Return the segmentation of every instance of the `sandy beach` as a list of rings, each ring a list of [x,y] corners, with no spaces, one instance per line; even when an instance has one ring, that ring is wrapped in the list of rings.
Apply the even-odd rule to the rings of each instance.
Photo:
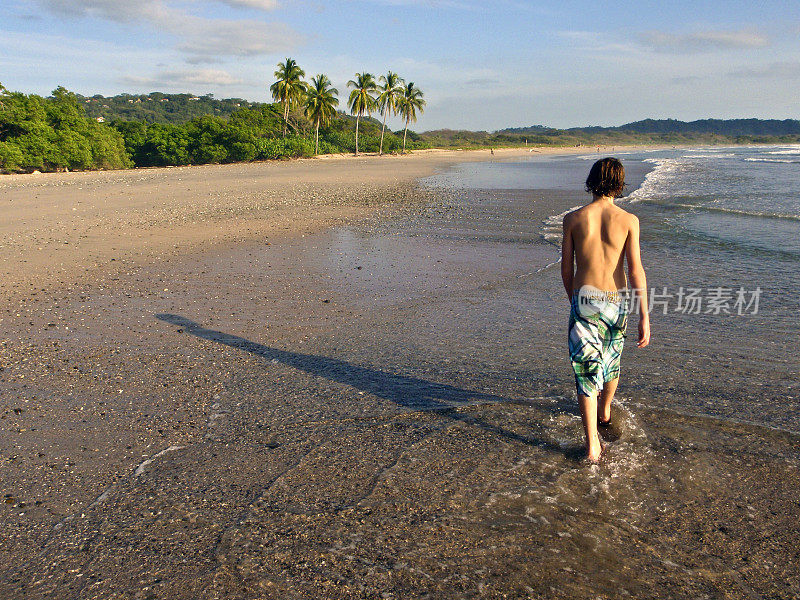
[[[582,462],[577,414],[564,361],[564,340],[552,332],[563,290],[548,268],[558,256],[538,233],[543,220],[576,204],[574,194],[543,191],[486,195],[469,204],[458,190],[420,188],[416,180],[458,163],[529,156],[529,149],[417,153],[404,157],[341,157],[283,162],[0,177],[2,245],[0,384],[1,597],[6,598],[264,599],[269,598],[789,598],[798,596],[797,436],[782,430],[641,408],[634,402],[614,416],[620,426],[606,471]],[[647,394],[722,395],[726,382],[678,369],[672,379],[648,382],[643,374],[682,356],[667,350],[631,360],[631,379]],[[459,237],[467,229],[491,236],[522,232],[504,246]],[[785,383],[762,385],[759,393],[775,398]],[[576,148],[543,152],[589,154],[596,149]]]

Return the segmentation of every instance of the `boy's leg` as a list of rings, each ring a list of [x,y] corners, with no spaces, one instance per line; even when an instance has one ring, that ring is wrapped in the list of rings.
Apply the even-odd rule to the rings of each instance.
[[[602,341],[605,334],[599,330],[602,324],[593,314],[590,319],[580,315],[575,297],[573,297],[568,338],[570,358],[574,372],[580,411],[585,435],[588,458],[591,462],[598,462],[603,449],[597,430],[597,414],[598,388],[602,386],[603,373],[602,356]]]
[[[600,394],[599,416],[601,421],[608,422],[611,417],[611,406],[619,380],[618,377],[604,383],[604,386]]]
[[[578,397],[580,410],[586,439],[586,446],[588,455],[588,459],[592,462],[598,462],[603,449],[597,430],[597,397],[596,393],[588,396],[579,393]]]
[[[600,403],[600,420],[606,422],[610,420],[611,412],[611,405],[619,382],[620,366],[620,361],[623,348],[627,323],[627,306],[623,304],[619,307],[617,321],[609,326],[603,341],[603,356],[602,360],[604,385],[599,397]]]

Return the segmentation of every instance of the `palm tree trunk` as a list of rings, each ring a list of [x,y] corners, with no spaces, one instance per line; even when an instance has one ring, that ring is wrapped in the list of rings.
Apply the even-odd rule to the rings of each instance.
[[[288,99],[284,104],[284,114],[283,133],[283,137],[285,138],[287,131],[288,118],[289,106]]]
[[[406,120],[404,132],[403,143],[403,154],[405,154],[406,148],[406,138],[408,127],[408,120]]]
[[[316,129],[315,150],[315,155],[319,155],[319,128],[320,124],[318,119],[316,125]]]
[[[361,114],[360,110],[357,114],[356,130],[355,139],[355,155],[358,156],[359,152],[358,142],[359,132],[359,122]]]
[[[382,148],[383,144],[386,119],[387,108],[385,107],[384,106],[383,118],[383,122],[380,141],[379,156],[382,155]]]

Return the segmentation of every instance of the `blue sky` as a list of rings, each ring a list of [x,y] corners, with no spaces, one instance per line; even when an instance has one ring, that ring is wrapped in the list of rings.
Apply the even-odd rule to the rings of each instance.
[[[324,71],[344,95],[347,80],[362,69],[378,75],[392,69],[424,90],[429,105],[414,128],[421,130],[444,128],[487,129],[542,124],[560,127],[619,124],[644,118],[800,118],[800,2],[794,0],[757,2],[723,1],[600,2],[596,1],[526,2],[515,0],[342,0],[329,2],[278,0],[3,0],[0,10],[0,81],[11,90],[47,94],[59,84],[82,94],[146,93],[152,91],[183,92],[266,101],[276,62],[290,55],[311,75]]]

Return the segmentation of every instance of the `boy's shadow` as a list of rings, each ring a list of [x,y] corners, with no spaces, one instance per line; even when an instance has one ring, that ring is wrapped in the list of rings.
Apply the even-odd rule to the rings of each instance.
[[[268,360],[273,360],[317,376],[348,385],[413,410],[432,411],[452,419],[468,423],[509,439],[563,454],[570,458],[580,458],[581,448],[564,448],[550,441],[534,437],[521,435],[487,422],[478,417],[461,414],[455,410],[460,405],[490,402],[520,404],[520,401],[408,376],[400,375],[360,366],[338,359],[283,350],[256,343],[241,337],[210,329],[179,315],[161,313],[154,315],[160,320],[179,327],[186,332],[203,339],[246,351]]]

